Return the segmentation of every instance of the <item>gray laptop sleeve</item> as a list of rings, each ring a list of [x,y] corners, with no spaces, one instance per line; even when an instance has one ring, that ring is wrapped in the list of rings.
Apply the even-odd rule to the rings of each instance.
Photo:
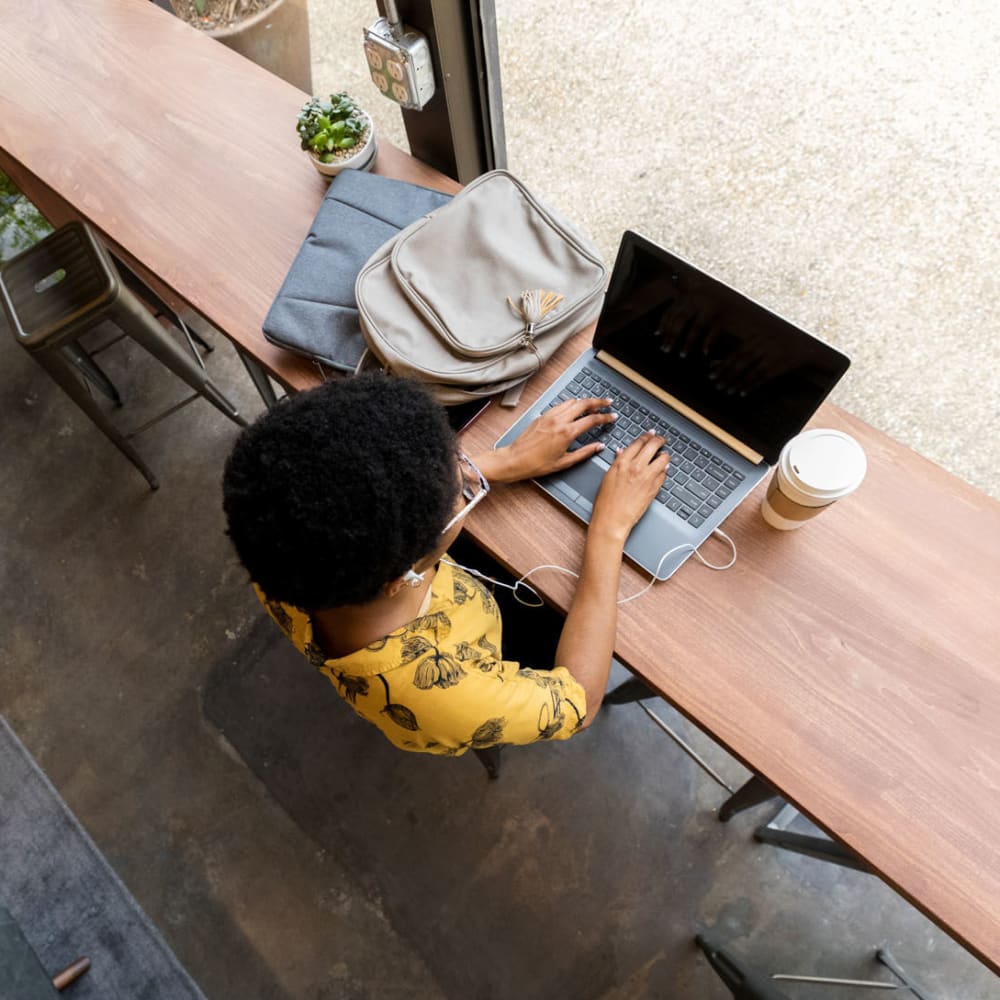
[[[355,281],[360,270],[376,250],[415,220],[451,201],[448,195],[408,183],[356,170],[342,170],[333,180],[309,231],[265,319],[262,332],[270,342],[299,354],[314,358],[336,369],[354,372],[365,350],[355,297]]]

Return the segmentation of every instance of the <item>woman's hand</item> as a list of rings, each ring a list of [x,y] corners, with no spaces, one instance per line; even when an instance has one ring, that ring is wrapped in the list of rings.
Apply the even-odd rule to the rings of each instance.
[[[666,439],[650,432],[646,432],[619,452],[603,480],[594,504],[589,531],[593,534],[603,534],[623,546],[630,531],[643,515],[663,484],[670,459],[668,453],[660,451]]]
[[[588,398],[566,401],[546,411],[528,426],[520,437],[510,445],[500,449],[470,456],[490,482],[509,482],[538,477],[567,468],[585,460],[601,451],[604,446],[599,442],[593,442],[572,452],[567,451],[568,446],[577,438],[594,427],[611,423],[617,418],[617,414],[594,412],[599,409],[609,407],[612,401],[606,398]]]

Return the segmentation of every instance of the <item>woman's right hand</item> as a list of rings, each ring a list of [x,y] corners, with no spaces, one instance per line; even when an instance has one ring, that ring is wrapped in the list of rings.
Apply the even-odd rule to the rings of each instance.
[[[589,531],[606,533],[623,545],[630,531],[645,512],[663,484],[670,459],[666,452],[660,452],[666,439],[647,431],[618,453],[603,480],[594,504]]]

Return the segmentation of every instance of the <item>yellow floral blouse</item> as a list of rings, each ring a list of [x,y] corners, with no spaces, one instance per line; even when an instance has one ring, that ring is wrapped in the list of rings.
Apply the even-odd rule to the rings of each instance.
[[[255,585],[258,598],[294,645],[328,678],[356,713],[378,727],[393,744],[407,750],[449,755],[500,744],[524,744],[542,740],[569,738],[581,727],[586,710],[584,690],[565,667],[536,671],[501,659],[501,616],[493,595],[471,575],[442,561],[432,582],[430,600],[421,616],[364,648],[340,658],[327,658],[314,639],[311,616],[295,607],[271,600]]]

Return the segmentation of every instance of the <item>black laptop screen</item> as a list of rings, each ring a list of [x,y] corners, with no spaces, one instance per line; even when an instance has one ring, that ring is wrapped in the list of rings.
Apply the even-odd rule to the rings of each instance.
[[[784,443],[800,431],[850,365],[847,357],[712,277],[634,233],[625,232],[594,339],[594,348],[606,351],[760,454],[773,465]]]

